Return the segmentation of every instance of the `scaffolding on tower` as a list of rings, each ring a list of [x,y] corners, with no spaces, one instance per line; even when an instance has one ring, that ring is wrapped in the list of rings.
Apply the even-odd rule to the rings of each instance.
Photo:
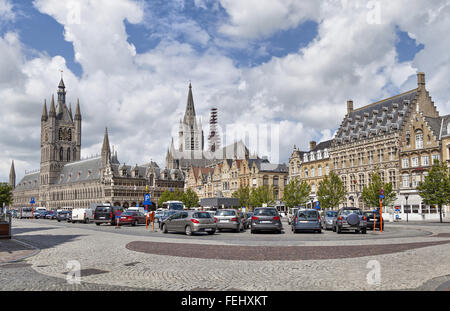
[[[213,108],[211,109],[210,118],[210,127],[209,131],[210,131],[208,138],[209,144],[209,151],[214,152],[220,148],[220,137],[217,126],[217,108]]]

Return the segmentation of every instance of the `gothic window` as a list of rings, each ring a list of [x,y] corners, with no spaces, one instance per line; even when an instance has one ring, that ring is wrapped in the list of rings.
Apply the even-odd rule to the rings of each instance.
[[[67,161],[70,161],[71,154],[70,149],[69,147],[67,150]]]
[[[60,161],[63,161],[63,147],[60,147],[59,158],[60,156]]]
[[[410,145],[410,134],[406,134],[406,143],[409,148]]]
[[[60,128],[59,130],[58,139],[61,140],[62,140],[62,129]]]
[[[73,160],[76,160],[76,148],[74,148],[73,151]]]
[[[72,132],[70,128],[68,131],[68,141],[72,141]]]

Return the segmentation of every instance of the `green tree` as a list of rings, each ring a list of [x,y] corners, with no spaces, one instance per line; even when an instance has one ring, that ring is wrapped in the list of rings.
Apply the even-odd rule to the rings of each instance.
[[[371,174],[372,179],[371,183],[364,187],[362,193],[362,199],[365,204],[370,207],[380,207],[380,188],[381,190],[383,187],[384,193],[383,206],[389,206],[393,204],[397,197],[396,193],[394,192],[392,183],[385,183],[381,180],[381,176],[377,168]]]
[[[318,195],[318,200],[322,209],[333,209],[339,207],[340,204],[345,202],[347,193],[345,186],[342,180],[333,172],[332,172],[322,180],[319,184],[317,195]]]
[[[190,188],[188,188],[183,194],[181,200],[186,207],[187,208],[197,207],[199,202],[199,199],[197,194]]]
[[[421,182],[417,188],[419,194],[423,199],[424,203],[427,205],[437,205],[439,210],[440,216],[440,222],[443,223],[442,214],[442,206],[450,203],[450,183],[449,170],[446,163],[435,160],[432,167],[429,172],[427,176],[425,176],[424,182]]]
[[[6,206],[10,206],[12,203],[13,198],[12,193],[12,187],[7,183],[0,183],[0,208],[4,207],[3,206],[3,202]]]
[[[233,198],[238,198],[240,207],[247,207],[249,206],[250,196],[250,190],[249,186],[240,186],[237,191],[235,191],[232,195]]]
[[[260,207],[264,204],[266,204],[269,206],[274,204],[275,203],[274,198],[274,191],[273,186],[259,186],[251,191],[250,196],[249,202],[251,206],[256,207]]]
[[[305,181],[301,181],[301,183],[298,179],[294,178],[285,186],[284,190],[283,201],[288,208],[290,209],[294,207],[306,204],[309,200],[309,196],[311,192],[311,186],[307,183]]]
[[[183,197],[183,192],[177,189],[176,188],[173,192],[168,190],[164,191],[161,195],[158,201],[158,206],[162,206],[162,205],[164,202],[173,200],[178,201],[182,201]]]

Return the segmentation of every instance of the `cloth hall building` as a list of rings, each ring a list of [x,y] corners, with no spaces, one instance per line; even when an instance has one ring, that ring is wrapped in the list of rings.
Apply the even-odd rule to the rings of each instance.
[[[40,145],[41,151],[40,170],[26,173],[20,182],[16,184],[16,175],[13,161],[11,166],[10,183],[13,188],[13,207],[18,208],[28,206],[31,198],[35,198],[35,206],[44,207],[48,209],[89,207],[91,203],[107,203],[118,206],[129,207],[143,204],[145,189],[147,185],[155,208],[159,197],[163,191],[177,188],[183,191],[184,187],[184,173],[178,169],[160,169],[156,163],[151,161],[142,165],[127,165],[119,162],[117,152],[111,151],[107,129],[103,136],[103,143],[100,155],[89,159],[81,159],[81,140],[82,118],[79,101],[77,101],[75,115],[72,114],[72,109],[66,105],[66,92],[63,79],[61,79],[57,92],[58,99],[56,103],[52,95],[49,111],[45,101],[41,121],[41,138]]]

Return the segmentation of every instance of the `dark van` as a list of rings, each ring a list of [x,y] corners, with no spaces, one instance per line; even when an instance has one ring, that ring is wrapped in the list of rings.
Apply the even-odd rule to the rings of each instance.
[[[119,210],[122,214],[124,212],[124,208],[120,206],[99,205],[95,207],[94,214],[94,221],[97,226],[103,223],[109,223],[112,225],[116,225],[115,213]]]

